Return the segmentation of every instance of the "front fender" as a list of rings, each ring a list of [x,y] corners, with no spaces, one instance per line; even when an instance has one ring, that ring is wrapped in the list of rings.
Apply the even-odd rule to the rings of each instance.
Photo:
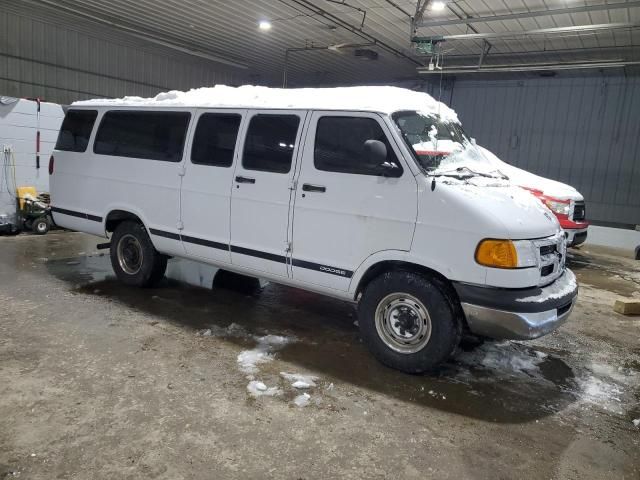
[[[361,280],[370,269],[376,265],[385,262],[399,262],[416,265],[430,269],[447,278],[445,274],[446,269],[441,265],[430,262],[426,262],[415,258],[409,251],[391,250],[383,250],[375,253],[366,258],[357,268],[352,277],[349,286],[349,294],[355,299]]]

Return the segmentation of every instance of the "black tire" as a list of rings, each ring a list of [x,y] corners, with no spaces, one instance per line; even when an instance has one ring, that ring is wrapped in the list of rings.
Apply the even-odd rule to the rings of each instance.
[[[459,350],[465,352],[471,352],[478,348],[482,347],[486,342],[490,338],[474,335],[470,333],[463,333],[459,346]]]
[[[44,235],[48,233],[50,229],[50,224],[49,220],[45,217],[39,217],[31,222],[31,229],[34,234],[39,235]]]
[[[118,279],[126,285],[141,287],[154,287],[163,279],[167,265],[167,257],[156,251],[144,226],[134,221],[124,221],[117,226],[111,238],[110,256],[113,269]]]
[[[446,285],[437,279],[409,271],[396,271],[385,273],[371,281],[365,289],[359,303],[358,314],[360,331],[365,343],[376,358],[383,364],[406,373],[415,374],[433,371],[450,357],[456,350],[459,344],[462,332],[461,310]],[[403,334],[414,334],[414,329],[421,329],[416,334],[413,345],[405,345]],[[410,322],[404,331],[399,323],[397,314],[408,316]],[[408,351],[397,351],[400,349],[417,349]],[[377,315],[379,304],[382,315]],[[430,331],[421,334],[422,329]],[[392,322],[396,328],[391,328]]]

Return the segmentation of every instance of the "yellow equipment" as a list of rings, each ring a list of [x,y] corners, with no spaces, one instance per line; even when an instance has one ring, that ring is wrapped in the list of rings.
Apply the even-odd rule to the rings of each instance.
[[[24,210],[25,197],[30,196],[33,200],[37,200],[37,191],[35,187],[31,186],[22,186],[17,188],[17,196],[19,200],[19,209]]]

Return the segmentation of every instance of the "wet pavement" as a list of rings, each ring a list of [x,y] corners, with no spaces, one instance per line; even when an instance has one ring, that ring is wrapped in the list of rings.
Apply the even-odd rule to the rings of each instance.
[[[258,292],[221,288],[199,288],[186,283],[211,287],[215,270],[172,259],[169,278],[159,288],[139,290],[121,285],[114,279],[108,255],[94,249],[100,239],[76,233],[54,232],[46,236],[0,237],[0,478],[6,478],[265,478],[576,478],[640,478],[640,430],[632,421],[640,418],[640,318],[615,315],[611,306],[618,296],[640,296],[640,263],[606,249],[586,248],[573,251],[568,261],[582,285],[578,304],[568,323],[552,335],[532,342],[489,342],[479,346],[468,345],[436,375],[408,376],[379,365],[360,342],[354,305],[271,283]],[[299,389],[283,372],[315,378],[309,388]]]

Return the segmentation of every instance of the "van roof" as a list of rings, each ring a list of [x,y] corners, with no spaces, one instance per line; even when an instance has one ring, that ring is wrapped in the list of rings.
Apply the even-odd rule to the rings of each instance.
[[[392,86],[371,86],[324,88],[281,89],[256,86],[246,86],[234,87],[218,85],[214,87],[199,88],[186,91],[171,91],[159,94],[154,98],[128,97],[117,99],[98,99],[75,102],[72,106],[141,107],[192,107],[296,109],[370,111],[388,114],[399,110],[414,110],[431,115],[436,114],[449,121],[458,121],[456,113],[447,106],[425,93]]]

